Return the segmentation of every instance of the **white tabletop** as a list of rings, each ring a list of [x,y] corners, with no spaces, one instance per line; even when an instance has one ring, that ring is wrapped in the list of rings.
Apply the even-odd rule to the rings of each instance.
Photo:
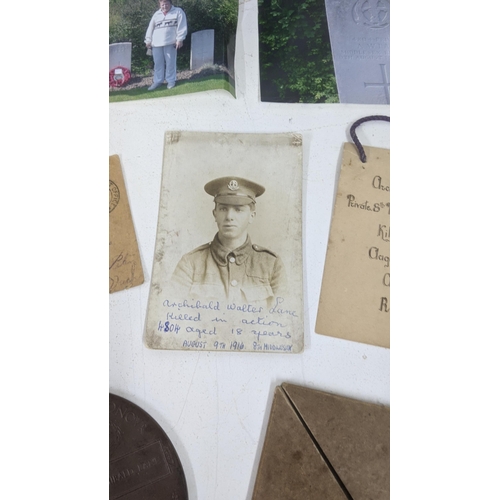
[[[145,274],[145,284],[110,296],[110,391],[134,402],[151,414],[165,430],[177,450],[184,468],[191,500],[245,500],[251,497],[275,386],[285,381],[376,403],[389,404],[389,350],[319,335],[314,330],[332,210],[334,186],[343,143],[350,140],[347,130],[356,119],[373,114],[389,114],[389,107],[380,105],[312,104],[277,104],[259,102],[259,87],[257,0],[240,3],[236,53],[237,100],[223,90],[171,97],[109,104],[110,130],[109,154],[119,154],[121,161]],[[234,132],[297,132],[303,135],[304,169],[303,173],[304,191],[303,249],[304,253],[305,349],[301,355],[279,354],[162,351],[149,350],[143,346],[143,334],[152,267],[158,212],[164,133],[168,130]],[[373,123],[361,126],[358,132],[362,144],[389,148],[389,125]]]

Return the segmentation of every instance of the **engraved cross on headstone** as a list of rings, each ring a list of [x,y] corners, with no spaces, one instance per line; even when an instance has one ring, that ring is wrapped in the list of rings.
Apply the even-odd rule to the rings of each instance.
[[[384,93],[386,98],[387,104],[390,104],[390,94],[389,92],[390,88],[390,84],[387,72],[386,64],[379,64],[380,67],[382,75],[382,82],[378,83],[370,83],[364,82],[364,84],[365,88],[374,87],[381,87],[384,89]]]

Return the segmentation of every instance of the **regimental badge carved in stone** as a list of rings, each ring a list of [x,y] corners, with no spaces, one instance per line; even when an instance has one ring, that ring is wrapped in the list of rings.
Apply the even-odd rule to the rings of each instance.
[[[390,18],[390,7],[389,0],[357,0],[354,5],[352,11],[353,19],[356,24],[360,24],[372,29],[381,29],[389,26]]]
[[[228,188],[233,191],[237,190],[239,189],[239,185],[237,181],[235,180],[231,180],[228,184]]]
[[[112,181],[110,179],[109,184],[109,211],[110,213],[115,209],[119,202],[120,198],[120,192],[117,185]]]

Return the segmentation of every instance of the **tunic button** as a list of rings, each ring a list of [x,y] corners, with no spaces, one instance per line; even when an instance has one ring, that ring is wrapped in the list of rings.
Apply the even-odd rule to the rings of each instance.
[[[238,282],[237,280],[232,280],[231,283],[232,286],[237,286]]]
[[[233,263],[234,263],[236,259],[234,259],[236,258],[231,256],[229,259],[230,262]]]

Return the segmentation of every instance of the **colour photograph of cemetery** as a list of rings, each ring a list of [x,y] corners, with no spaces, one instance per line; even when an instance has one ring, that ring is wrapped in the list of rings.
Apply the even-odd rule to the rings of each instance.
[[[270,102],[390,104],[390,1],[385,0],[258,0],[261,100]]]
[[[181,8],[187,20],[187,35],[177,53],[177,67],[175,85],[164,83],[148,91],[153,85],[154,65],[152,51],[147,48],[145,42],[146,33],[152,17],[160,8],[159,0],[109,0],[109,101],[113,102],[169,96],[218,89],[228,90],[234,97],[234,54],[239,0],[172,0],[172,8]]]

